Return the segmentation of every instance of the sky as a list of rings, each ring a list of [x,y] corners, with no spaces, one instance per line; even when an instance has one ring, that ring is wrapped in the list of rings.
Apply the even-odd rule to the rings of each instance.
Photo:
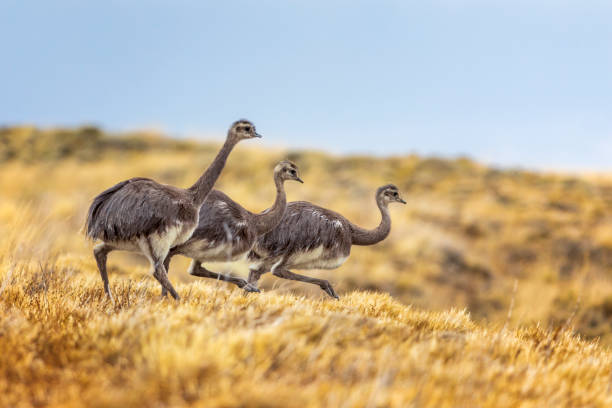
[[[221,140],[232,121],[243,117],[255,122],[266,146],[321,149],[335,153],[391,155],[413,153],[451,157],[464,155],[493,165],[561,170],[612,171],[612,2],[605,0],[371,0],[280,0],[274,1],[118,0],[1,0],[0,5],[0,125],[75,126],[92,123],[112,131],[154,129],[176,136]]]

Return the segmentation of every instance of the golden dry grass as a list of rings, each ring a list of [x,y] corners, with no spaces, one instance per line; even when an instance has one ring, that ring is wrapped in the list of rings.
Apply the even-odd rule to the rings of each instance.
[[[0,406],[134,406],[403,407],[606,406],[612,404],[611,383],[612,352],[608,349],[612,304],[609,274],[612,263],[612,186],[609,179],[488,169],[465,159],[447,161],[410,156],[385,159],[362,157],[334,157],[315,152],[266,151],[243,144],[232,154],[218,186],[251,210],[262,210],[273,201],[272,164],[287,156],[299,164],[306,185],[288,185],[289,200],[306,199],[336,209],[366,227],[378,222],[372,194],[378,185],[394,181],[410,204],[392,208],[393,228],[389,239],[374,247],[355,248],[349,261],[340,270],[310,273],[331,279],[342,300],[328,300],[318,289],[265,277],[263,294],[247,295],[221,282],[193,279],[185,274],[186,259],[173,261],[171,278],[183,298],[179,303],[159,299],[159,286],[147,273],[147,264],[136,256],[114,253],[109,258],[110,281],[118,303],[112,306],[105,298],[89,244],[80,231],[89,202],[96,193],[122,179],[143,175],[180,186],[189,185],[213,158],[215,146],[173,142],[157,137],[110,138],[93,129],[54,132],[28,128],[0,130],[0,291]],[[246,265],[215,265],[245,275]]]
[[[579,340],[568,331],[546,331],[537,327],[510,330],[494,325],[482,327],[473,323],[465,311],[428,312],[400,304],[385,294],[366,292],[345,293],[340,301],[278,294],[274,291],[255,296],[212,282],[201,281],[176,287],[184,296],[180,302],[159,299],[159,285],[139,274],[113,276],[117,304],[111,305],[103,294],[92,261],[66,257],[49,264],[23,263],[9,270],[3,277],[0,305],[0,406],[95,406],[309,407],[468,407],[553,406],[557,407],[604,406],[612,403],[609,387],[612,353],[596,344]]]

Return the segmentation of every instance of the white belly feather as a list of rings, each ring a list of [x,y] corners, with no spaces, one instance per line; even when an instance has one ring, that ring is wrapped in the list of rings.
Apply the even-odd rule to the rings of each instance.
[[[230,243],[218,243],[214,241],[198,240],[181,247],[180,253],[190,258],[198,260],[202,262],[216,262],[237,261],[246,257],[248,253],[248,249],[238,253],[234,253],[236,248]]]
[[[120,250],[143,253],[148,256],[149,250],[149,245],[154,255],[165,256],[170,248],[185,242],[191,237],[197,225],[195,224],[181,224],[170,227],[162,233],[155,233],[150,235],[137,238],[127,241],[122,241],[106,242],[118,250]]]
[[[306,269],[335,269],[342,265],[349,256],[339,256],[331,251],[327,250],[322,246],[320,246],[310,251],[300,252],[292,255],[288,260],[287,264],[287,268]]]

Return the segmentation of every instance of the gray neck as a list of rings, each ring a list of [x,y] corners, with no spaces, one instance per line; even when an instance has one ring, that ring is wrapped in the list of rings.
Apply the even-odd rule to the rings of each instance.
[[[227,159],[230,153],[236,144],[236,142],[228,134],[228,137],[212,163],[198,180],[187,190],[193,194],[194,204],[199,208],[203,203],[209,193],[212,189],[225,165]]]
[[[276,198],[272,207],[260,213],[253,216],[257,235],[262,235],[268,232],[277,226],[280,222],[285,211],[287,202],[283,181],[279,174],[275,174],[274,179],[276,187]]]
[[[353,224],[351,224],[352,233],[351,236],[353,245],[373,245],[385,239],[389,235],[391,227],[391,221],[387,206],[383,203],[381,199],[377,199],[377,204],[382,216],[380,224],[375,228],[371,230],[364,229]]]

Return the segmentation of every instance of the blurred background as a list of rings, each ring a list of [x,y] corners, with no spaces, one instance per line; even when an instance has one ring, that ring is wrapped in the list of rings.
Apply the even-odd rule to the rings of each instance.
[[[343,1],[273,1],[120,0],[58,1],[6,0],[0,4],[0,34],[2,93],[0,100],[0,122],[6,124],[33,124],[39,126],[72,126],[90,123],[115,131],[153,129],[178,137],[220,138],[230,122],[243,115],[260,126],[266,146],[305,147],[340,153],[395,154],[412,152],[447,156],[468,155],[486,163],[534,168],[585,170],[612,169],[608,159],[612,152],[612,24],[612,5],[606,0],[521,0]]]
[[[337,271],[310,272],[331,280],[341,293],[357,289],[389,292],[403,302],[430,309],[467,308],[474,318],[504,323],[513,301],[512,324],[537,322],[553,326],[572,318],[581,334],[611,342],[612,306],[612,114],[612,4],[602,1],[522,1],[436,0],[429,2],[373,1],[233,1],[229,2],[165,1],[5,1],[0,4],[1,93],[0,104],[0,260],[3,265],[51,260],[96,273],[90,245],[80,232],[89,202],[100,191],[124,179],[140,175],[179,186],[189,186],[210,163],[231,121],[243,117],[253,120],[265,139],[242,143],[232,155],[217,186],[252,211],[261,211],[273,203],[272,167],[278,160],[289,158],[299,165],[306,185],[288,185],[289,200],[306,199],[340,212],[365,227],[374,227],[380,218],[373,199],[377,185],[397,183],[409,205],[392,207],[392,235],[376,247],[355,248],[349,261]],[[132,274],[146,280],[147,263],[134,256],[113,253],[110,258],[110,274]],[[267,290],[303,292],[309,296],[321,296],[319,289],[266,277],[263,284]],[[176,258],[171,271],[172,281],[188,281],[185,258]],[[211,267],[246,275],[246,263]]]

